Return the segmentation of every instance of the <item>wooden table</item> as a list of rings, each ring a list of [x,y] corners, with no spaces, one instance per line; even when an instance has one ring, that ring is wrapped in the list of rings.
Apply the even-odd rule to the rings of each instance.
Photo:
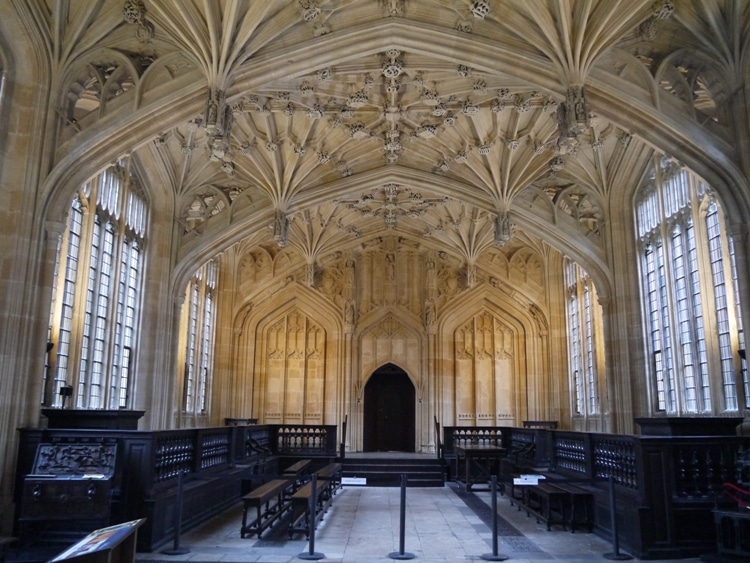
[[[484,445],[470,445],[453,446],[456,453],[456,481],[463,486],[467,492],[477,483],[487,483],[490,479],[491,475],[497,475],[499,464],[499,460],[506,455],[506,449],[500,446]],[[463,472],[460,470],[463,464]]]

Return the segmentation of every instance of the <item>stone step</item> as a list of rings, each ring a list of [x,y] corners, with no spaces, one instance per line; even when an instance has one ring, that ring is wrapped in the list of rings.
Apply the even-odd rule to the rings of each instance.
[[[418,459],[388,458],[366,459],[358,458],[356,459],[345,459],[342,465],[342,477],[348,477],[365,478],[367,486],[400,486],[402,473],[407,476],[407,487],[444,487],[444,469],[439,459]]]

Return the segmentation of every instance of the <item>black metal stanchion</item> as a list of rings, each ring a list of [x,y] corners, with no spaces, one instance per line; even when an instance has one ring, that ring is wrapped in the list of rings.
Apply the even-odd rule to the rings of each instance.
[[[502,561],[507,560],[509,556],[498,553],[498,532],[497,495],[497,475],[491,475],[491,499],[492,521],[492,553],[482,554],[481,559],[488,561]]]
[[[400,525],[400,541],[399,552],[393,552],[389,553],[388,557],[395,560],[405,560],[412,559],[416,556],[413,553],[405,552],[405,510],[406,488],[406,475],[401,473]]]
[[[297,557],[304,560],[319,560],[325,558],[324,554],[319,552],[315,552],[315,531],[317,518],[316,514],[317,492],[317,474],[313,473],[311,477],[311,494],[308,506],[308,513],[310,517],[309,526],[309,551],[300,553]]]
[[[181,469],[178,474],[177,489],[177,493],[174,522],[174,539],[172,548],[163,550],[162,553],[169,555],[180,555],[189,553],[191,551],[186,548],[180,547],[181,523],[182,518],[183,496],[183,473]]]
[[[620,553],[619,548],[619,540],[616,507],[616,498],[614,484],[614,477],[610,474],[609,481],[610,516],[612,531],[612,537],[614,552],[603,554],[603,557],[608,560],[629,560],[633,558],[629,555]]]

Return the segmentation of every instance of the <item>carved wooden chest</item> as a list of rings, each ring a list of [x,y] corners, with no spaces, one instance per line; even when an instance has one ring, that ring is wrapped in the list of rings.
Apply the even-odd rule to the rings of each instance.
[[[21,521],[40,520],[50,521],[90,519],[106,523],[109,517],[112,494],[112,480],[115,468],[116,443],[61,443],[57,444],[42,444],[38,446],[33,472],[24,478],[20,510]]]

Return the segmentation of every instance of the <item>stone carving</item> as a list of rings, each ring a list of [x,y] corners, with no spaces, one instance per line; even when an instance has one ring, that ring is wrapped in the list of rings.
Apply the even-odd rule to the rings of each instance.
[[[404,14],[404,0],[381,0],[383,5],[384,13],[389,17],[402,17]]]
[[[350,325],[354,325],[356,322],[356,314],[355,307],[353,299],[348,299],[346,302],[344,312],[344,320],[345,324]]]
[[[344,275],[342,271],[339,267],[331,266],[333,267],[326,268],[321,277],[320,282],[317,286],[319,290],[323,294],[339,307],[345,306],[344,291]]]
[[[141,0],[126,0],[123,9],[123,18],[126,22],[137,26],[136,31],[136,36],[141,43],[148,43],[154,38],[154,26],[146,17],[146,8]]]
[[[456,358],[460,360],[467,360],[473,358],[473,324],[470,323],[460,328],[456,331],[456,340],[455,344],[456,348]]]
[[[385,256],[385,263],[386,281],[395,281],[395,256],[393,252],[388,252]]]
[[[272,231],[273,238],[279,248],[285,248],[288,243],[288,235],[289,219],[283,211],[276,209],[275,214],[274,221],[269,227]]]
[[[420,194],[409,189],[404,189],[399,184],[388,183],[376,192],[369,192],[362,195],[358,200],[337,199],[332,202],[338,205],[343,205],[350,209],[356,210],[363,216],[383,216],[386,226],[390,229],[395,228],[398,216],[419,217],[434,205],[447,203],[448,198],[424,198]]]
[[[511,239],[513,235],[514,227],[507,212],[498,213],[494,223],[495,227],[494,238],[494,242],[496,246],[501,248],[507,244]]]
[[[475,0],[472,4],[471,9],[471,13],[478,19],[485,19],[490,12],[490,6],[488,0]]]
[[[425,317],[424,321],[426,327],[431,327],[435,325],[436,319],[436,307],[434,298],[428,298],[425,303]]]

